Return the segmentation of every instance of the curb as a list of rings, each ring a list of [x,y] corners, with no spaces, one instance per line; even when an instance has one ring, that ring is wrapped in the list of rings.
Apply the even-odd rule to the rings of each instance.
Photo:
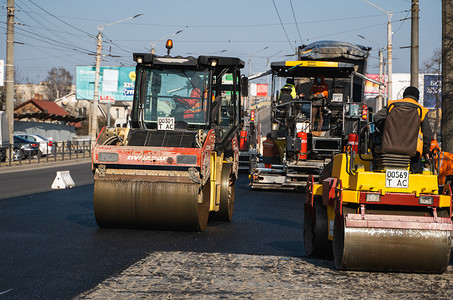
[[[38,169],[43,169],[56,167],[63,166],[67,166],[91,162],[91,157],[87,158],[75,159],[60,161],[44,162],[28,164],[24,163],[22,165],[6,166],[0,166],[0,174],[1,174],[26,171]]]

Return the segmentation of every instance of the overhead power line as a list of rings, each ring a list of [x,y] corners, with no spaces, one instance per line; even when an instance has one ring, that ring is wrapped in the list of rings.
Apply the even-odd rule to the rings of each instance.
[[[290,45],[291,51],[293,51],[293,47],[291,42],[289,38],[285,28],[282,21],[279,13],[274,0],[272,0],[273,4],[277,14],[279,20],[286,37]]]
[[[86,34],[87,35],[90,37],[95,38],[95,35],[94,35],[76,27],[69,23],[56,16],[40,6],[31,0],[28,1],[30,2],[37,7],[49,15],[53,17],[59,21],[74,29]]]
[[[292,0],[290,0],[290,3],[292,12],[296,26],[298,34],[300,39],[300,43],[302,44],[302,39],[298,24],[297,25],[297,21],[296,17],[292,3]]]

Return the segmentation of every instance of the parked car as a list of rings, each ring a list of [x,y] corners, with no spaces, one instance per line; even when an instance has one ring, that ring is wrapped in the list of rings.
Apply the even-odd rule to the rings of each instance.
[[[14,134],[13,160],[23,160],[21,159],[32,157],[38,154],[39,148],[39,144],[36,142],[28,140]]]
[[[39,155],[42,156],[48,155],[53,153],[55,147],[52,141],[39,135],[35,134],[18,134],[16,135],[30,141],[39,143],[39,151],[40,151]]]

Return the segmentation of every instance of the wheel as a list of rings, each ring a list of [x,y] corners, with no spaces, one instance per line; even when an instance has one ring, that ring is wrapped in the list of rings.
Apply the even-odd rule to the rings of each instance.
[[[343,259],[344,257],[344,251],[345,231],[344,220],[345,216],[349,213],[355,213],[356,211],[355,209],[342,206],[343,216],[337,215],[335,217],[334,227],[333,246],[333,254],[335,267],[338,269],[343,269],[344,265]]]
[[[19,160],[19,161],[24,159],[25,155],[24,151],[22,150],[24,149],[16,149],[15,151],[14,149],[13,156],[14,160]]]
[[[221,175],[221,180],[220,203],[220,207],[219,211],[215,215],[215,219],[223,221],[231,221],[233,214],[234,205],[235,189],[235,180],[230,176],[231,170],[231,164],[223,164],[223,167]]]
[[[210,207],[210,180],[208,180],[203,187],[200,192],[198,196],[199,197],[198,206],[198,215],[197,213],[198,221],[198,231],[203,231],[206,229],[209,217]]]
[[[304,221],[304,245],[307,256],[323,257],[331,255],[331,244],[328,238],[328,232],[327,211],[326,207],[322,205],[322,201],[319,197],[315,197],[313,203],[314,207],[311,212],[309,207],[305,208]],[[313,212],[314,214],[315,220],[313,220]]]
[[[209,219],[210,201],[210,180],[202,188],[199,184],[189,183],[162,182],[139,180],[132,176],[120,179],[122,180],[106,178],[95,179],[94,188],[94,211],[97,224],[103,228],[127,228],[201,231],[205,230]]]
[[[6,149],[0,149],[0,162],[5,162],[6,160]]]

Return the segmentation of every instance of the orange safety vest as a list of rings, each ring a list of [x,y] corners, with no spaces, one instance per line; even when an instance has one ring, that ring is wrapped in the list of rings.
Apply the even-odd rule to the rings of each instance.
[[[201,97],[200,90],[198,89],[193,89],[190,96],[192,98],[198,98],[194,104],[188,109],[184,112],[184,117],[185,119],[190,118],[194,118],[195,114],[203,111],[203,105]],[[207,98],[207,90],[205,90],[204,94],[204,98],[208,99]],[[213,102],[215,98],[213,94],[212,99]]]
[[[440,151],[440,147],[435,139],[431,139],[431,143],[430,150],[433,151],[434,149],[438,149],[438,155],[434,155],[434,161],[436,168],[439,172],[438,177],[438,184],[440,185],[444,185],[445,183],[446,176],[453,175],[453,155],[452,153]]]
[[[324,98],[326,98],[327,100],[328,94],[328,86],[324,80],[324,77],[322,76],[318,77],[321,78],[321,83],[318,84],[316,81],[313,84],[309,92],[314,94],[316,97],[318,94],[322,94]]]
[[[421,118],[421,122],[423,122],[427,113],[430,111],[421,105],[415,100],[411,98],[402,98],[404,99],[394,100],[389,100],[388,103],[388,107],[390,107],[389,111],[389,113],[392,108],[390,104],[403,102],[408,103],[410,103],[416,105],[421,108],[421,113],[422,111]],[[421,156],[423,152],[423,135],[420,126],[417,142],[417,150]]]

